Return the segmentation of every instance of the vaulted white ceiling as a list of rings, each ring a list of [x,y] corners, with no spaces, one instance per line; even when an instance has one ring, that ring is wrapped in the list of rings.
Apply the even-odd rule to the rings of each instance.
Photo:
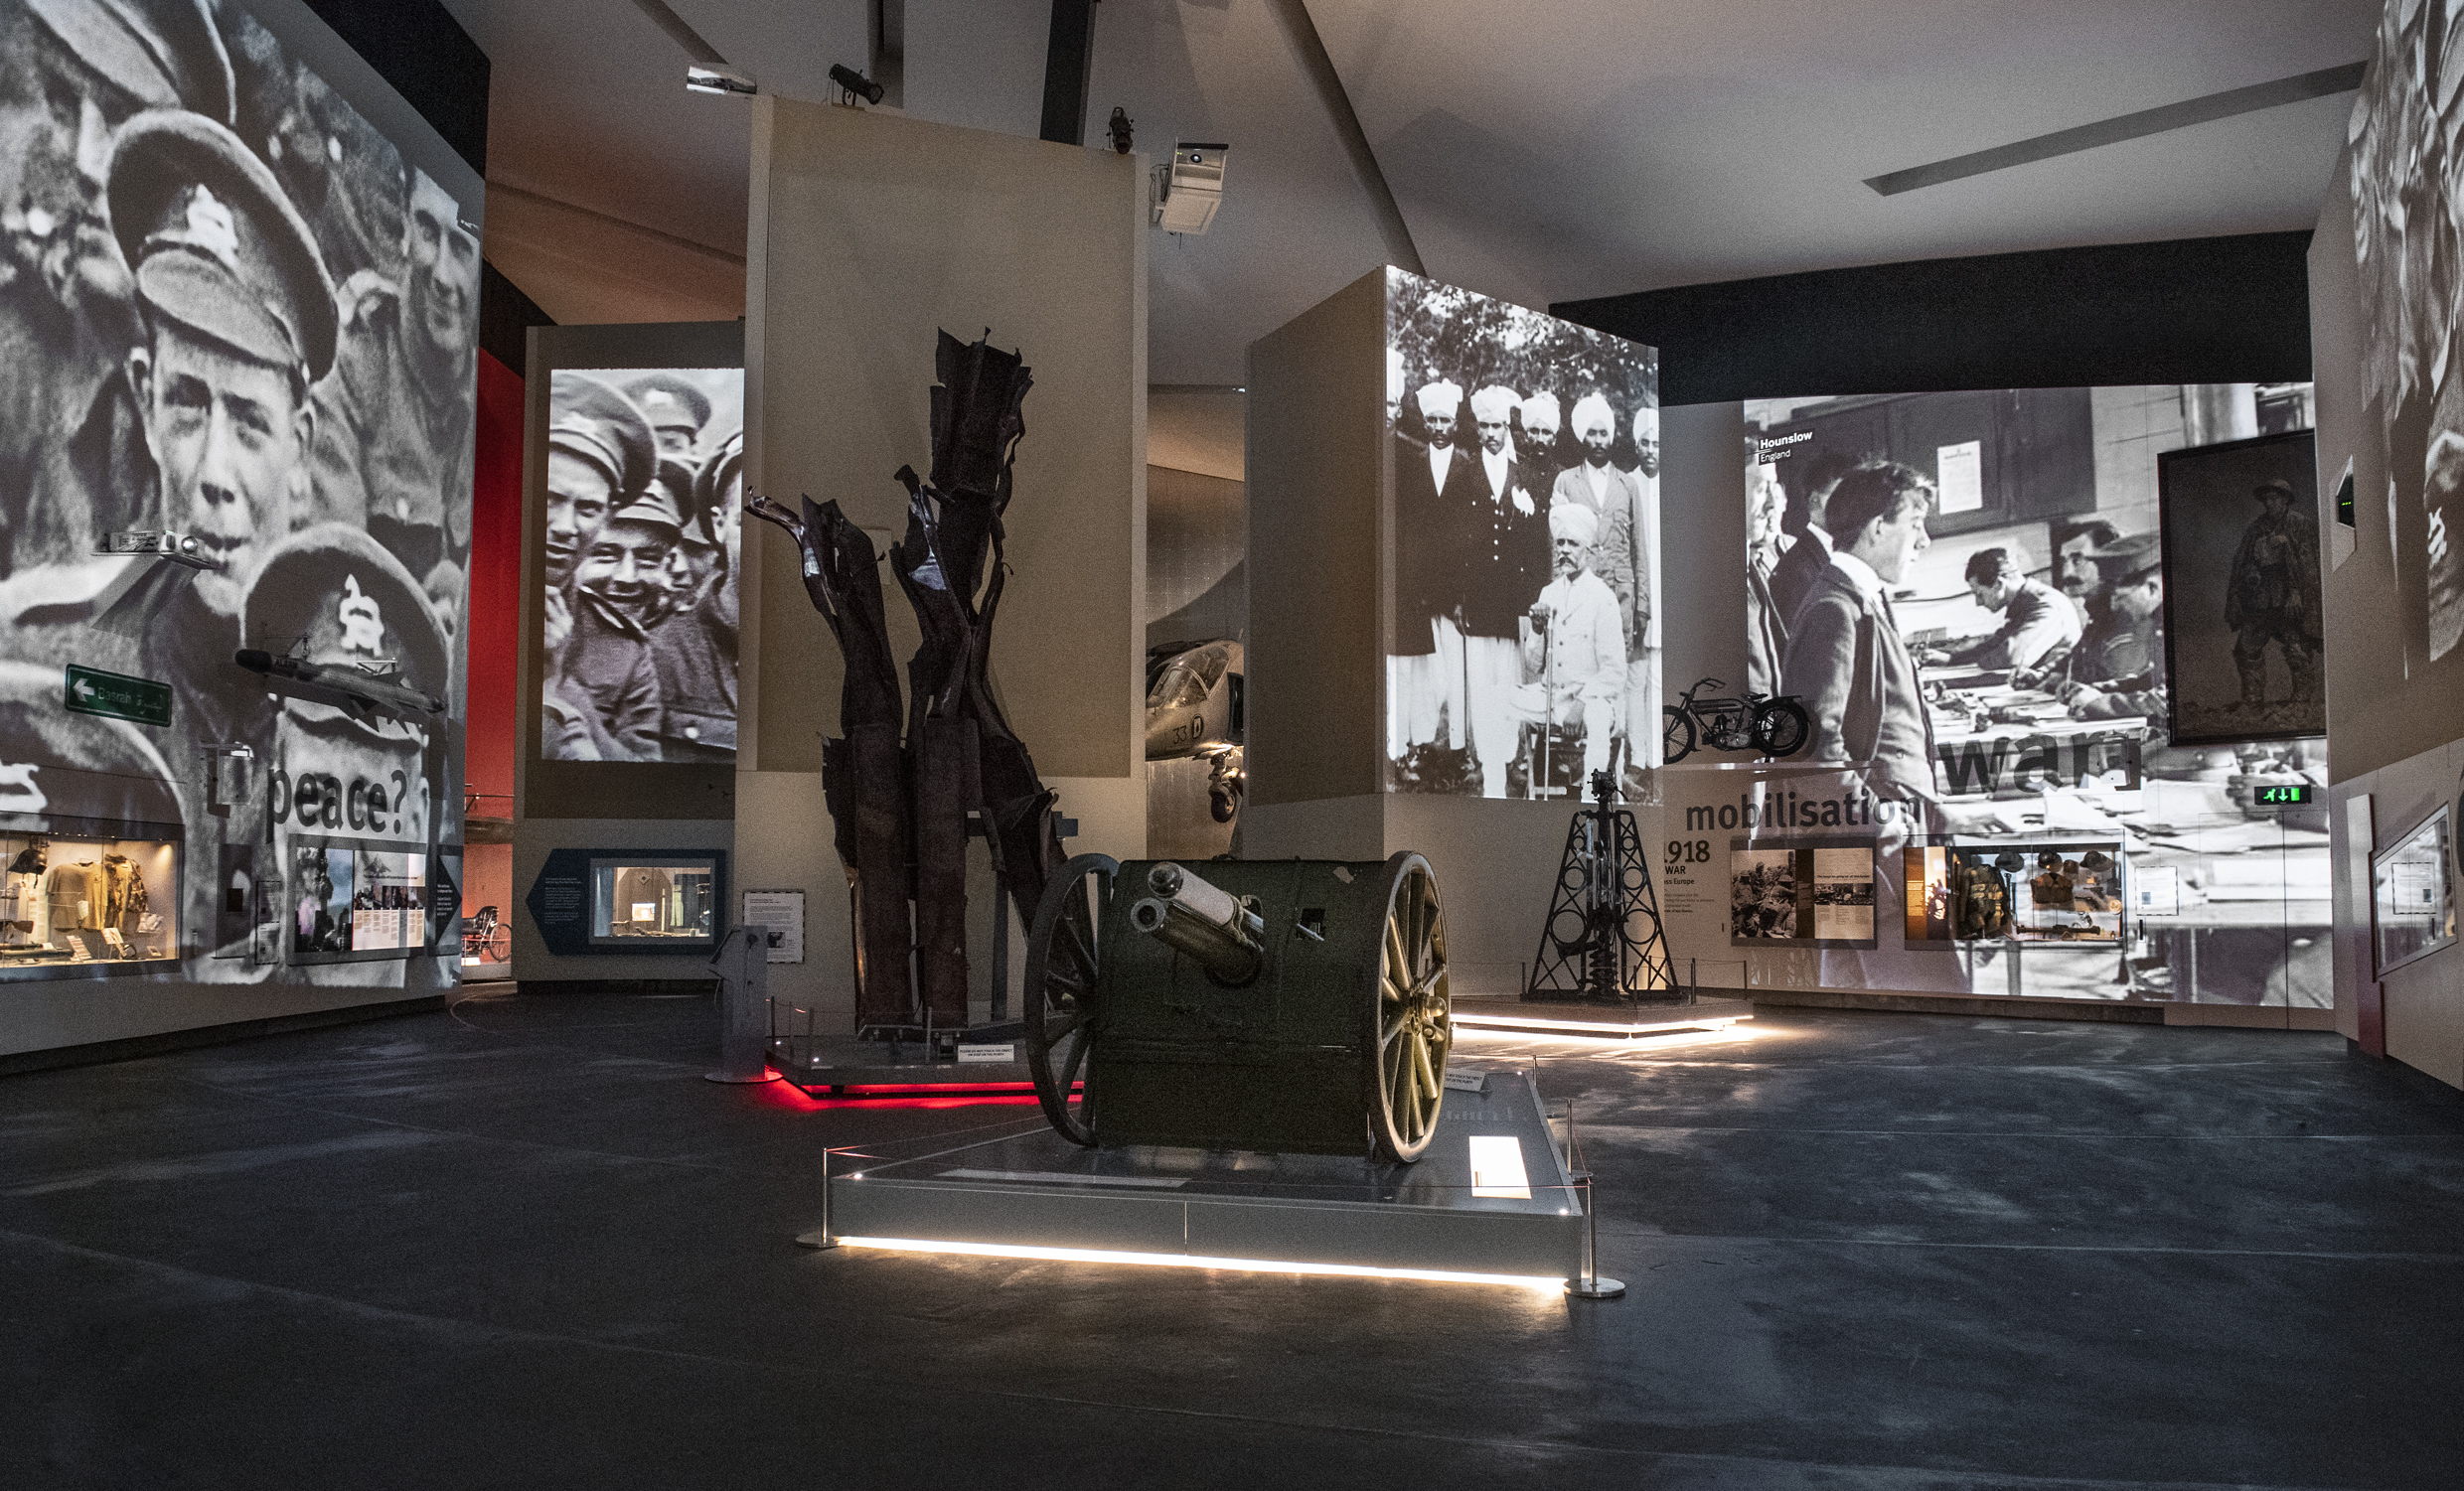
[[[1905,258],[2310,226],[2340,143],[2351,94],[2331,95],[1887,198],[1862,185],[1868,176],[2366,57],[2380,0],[1305,0],[1431,275],[1525,303]],[[684,92],[685,53],[631,0],[444,0],[494,62],[489,256],[559,320],[686,319],[741,313],[748,112],[740,101]],[[1153,243],[1151,374],[1157,383],[1239,383],[1246,344],[1387,258],[1374,209],[1271,0],[1101,0],[1088,116],[1092,149],[1114,104],[1136,118],[1139,149],[1158,153],[1176,138],[1230,141],[1226,202],[1210,234]],[[928,118],[1033,135],[1040,109],[1047,7],[1032,0],[907,0],[906,111]],[[865,63],[864,0],[670,0],[680,17],[770,91],[819,98],[831,62]]]

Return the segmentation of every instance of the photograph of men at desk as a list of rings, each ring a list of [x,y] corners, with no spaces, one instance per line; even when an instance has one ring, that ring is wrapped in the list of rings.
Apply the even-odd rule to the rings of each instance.
[[[2060,841],[2108,838],[2123,845],[2123,880],[2146,869],[2171,899],[2132,907],[2120,960],[2061,950],[2012,967],[1981,942],[1963,954],[1954,980],[2014,992],[2113,998],[2238,997],[2323,1006],[2330,998],[2327,831],[2322,809],[2259,804],[2260,786],[2327,781],[2323,739],[2171,746],[2164,625],[2166,572],[2158,525],[2158,455],[2309,423],[2308,385],[2158,385],[1748,401],[1749,663],[1808,708],[1813,738],[1792,764],[1833,766],[1877,796],[1911,805],[1881,852],[1929,840],[2032,850]],[[1864,955],[1875,986],[1931,987],[1920,943]]]

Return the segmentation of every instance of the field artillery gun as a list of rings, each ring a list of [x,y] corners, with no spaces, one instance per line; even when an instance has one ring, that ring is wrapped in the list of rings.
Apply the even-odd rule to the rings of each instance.
[[[1081,854],[1055,876],[1034,915],[1025,957],[1024,1036],[1039,1101],[1053,1128],[1079,1144],[1365,1155],[1383,1163],[1418,1160],[1435,1134],[1453,1037],[1442,905],[1428,861],[1408,850],[1381,861],[1214,860],[1198,866]]]

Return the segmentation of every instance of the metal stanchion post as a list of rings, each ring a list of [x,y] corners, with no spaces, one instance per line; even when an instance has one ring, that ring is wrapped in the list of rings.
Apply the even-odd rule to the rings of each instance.
[[[1599,1276],[1597,1269],[1597,1213],[1594,1177],[1587,1167],[1574,1175],[1582,1184],[1586,1223],[1586,1240],[1583,1276],[1566,1281],[1565,1290],[1570,1296],[1600,1300],[1621,1298],[1626,1286],[1619,1280]],[[1579,1146],[1575,1143],[1571,1102],[1567,1115],[1570,1149],[1579,1154]]]
[[[836,1248],[840,1245],[832,1229],[830,1213],[831,1180],[830,1167],[831,1150],[826,1145],[822,1151],[822,1224],[818,1229],[798,1236],[795,1241],[803,1247],[819,1250]]]

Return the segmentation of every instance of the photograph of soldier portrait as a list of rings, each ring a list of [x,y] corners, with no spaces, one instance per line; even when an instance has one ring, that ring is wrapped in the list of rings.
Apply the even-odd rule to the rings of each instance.
[[[52,671],[71,665],[168,685],[169,723],[142,723],[181,811],[177,943],[184,976],[222,981],[310,976],[288,965],[302,863],[282,843],[308,814],[324,835],[458,843],[460,761],[480,274],[477,191],[466,202],[410,160],[240,5],[224,0],[0,0],[0,659]],[[275,683],[235,663],[241,649],[353,673],[444,707],[386,714]],[[34,763],[55,782],[100,772],[111,751],[102,721],[70,715],[55,759]],[[374,981],[451,983],[453,969],[433,960],[367,972]],[[192,564],[127,550],[130,534],[193,539]]]
[[[551,375],[544,550],[540,752],[544,760],[722,763],[735,759],[737,687],[737,574],[741,550],[743,371],[739,369],[558,371]]]
[[[1592,771],[1617,766],[1629,799],[1647,795],[1642,773],[1660,763],[1659,454],[1656,357],[1651,349],[1394,269],[1388,281],[1387,402],[1395,540],[1395,583],[1387,657],[1388,787],[1394,791],[1525,799],[1580,797]]]
[[[2311,431],[2168,452],[2159,457],[2165,589],[2163,599],[2171,703],[2171,739],[2178,745],[2306,737],[2324,734],[2322,537],[2315,496],[2315,442]]]

